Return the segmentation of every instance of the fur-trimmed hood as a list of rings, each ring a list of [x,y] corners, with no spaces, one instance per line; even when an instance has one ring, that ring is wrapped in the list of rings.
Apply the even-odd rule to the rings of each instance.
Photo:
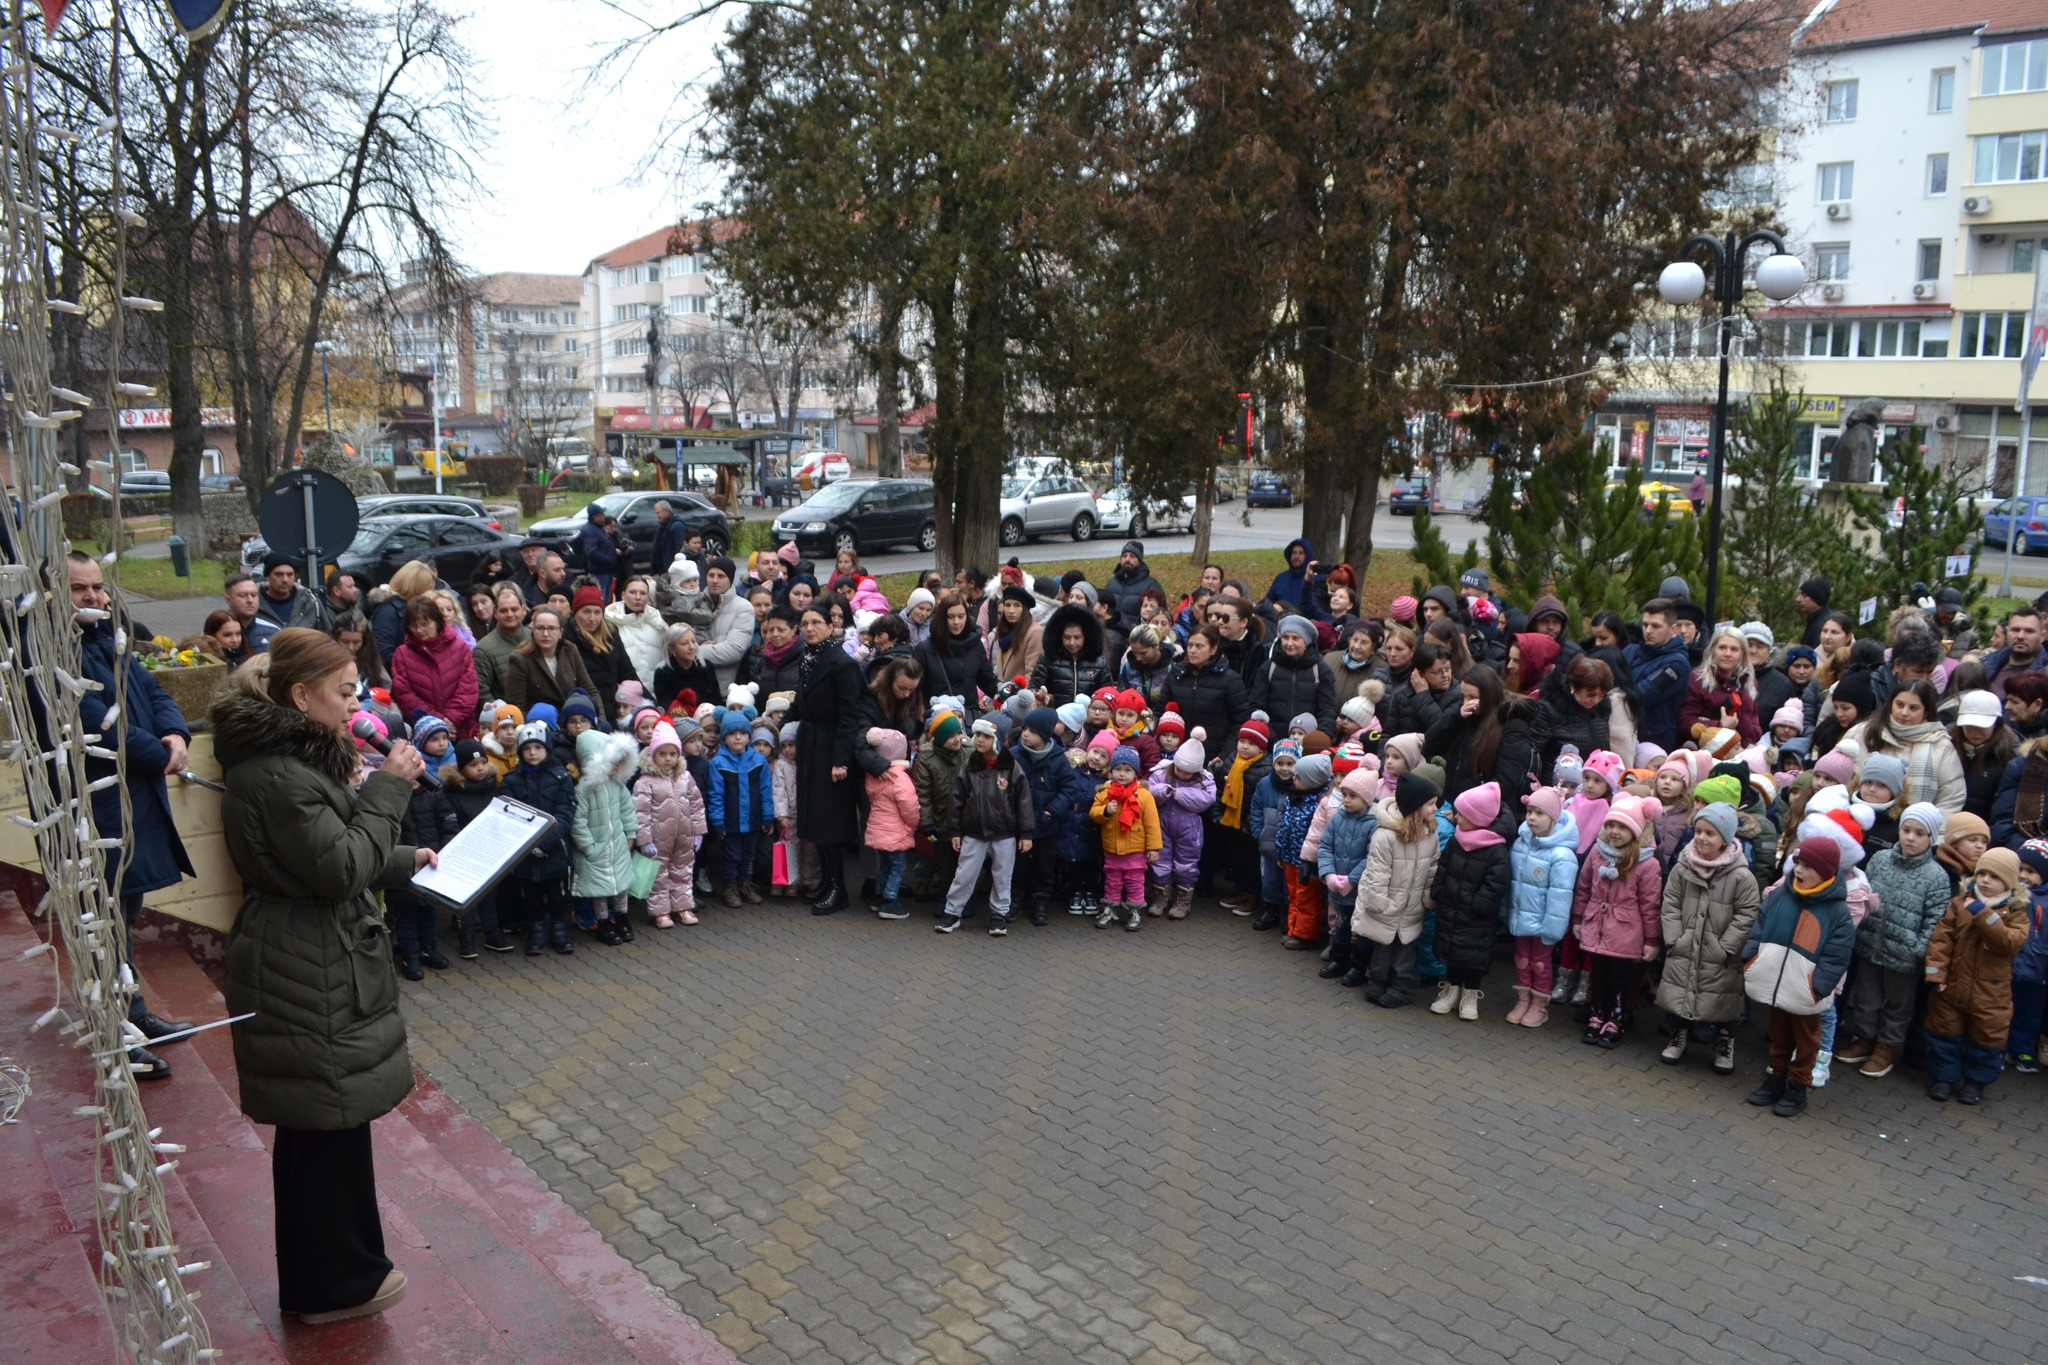
[[[213,704],[209,712],[216,759],[225,773],[243,761],[276,755],[295,759],[345,787],[351,785],[360,763],[352,741],[313,721],[301,711],[232,689]]]
[[[616,781],[622,784],[629,780],[636,766],[639,751],[636,742],[629,734],[600,732],[596,730],[587,730],[577,736],[576,757],[582,784]]]
[[[1084,643],[1080,659],[1083,663],[1103,660],[1104,644],[1102,625],[1091,610],[1068,602],[1050,613],[1043,626],[1043,657],[1064,662],[1069,658],[1061,642],[1065,628],[1071,624],[1083,630]]]

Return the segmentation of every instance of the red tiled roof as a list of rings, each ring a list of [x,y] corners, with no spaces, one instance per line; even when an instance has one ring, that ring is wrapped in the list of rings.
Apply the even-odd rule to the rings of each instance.
[[[692,250],[702,240],[707,225],[701,222],[685,222],[660,228],[595,257],[593,264],[609,267],[623,266],[659,259],[669,254],[671,238],[678,235]],[[739,225],[732,220],[720,219],[711,222],[708,226],[712,244],[720,244],[731,240],[739,232]]]
[[[2048,0],[1943,0],[1933,5],[1924,0],[1839,0],[1798,39],[1801,48],[1833,47],[1938,35],[1982,31],[1990,35],[2048,30]]]

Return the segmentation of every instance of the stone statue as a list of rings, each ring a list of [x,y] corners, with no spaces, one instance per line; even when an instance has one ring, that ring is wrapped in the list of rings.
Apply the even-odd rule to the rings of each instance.
[[[1830,479],[1835,482],[1865,484],[1872,482],[1874,465],[1878,449],[1885,399],[1869,398],[1858,403],[1848,414],[1843,431],[1834,445]]]

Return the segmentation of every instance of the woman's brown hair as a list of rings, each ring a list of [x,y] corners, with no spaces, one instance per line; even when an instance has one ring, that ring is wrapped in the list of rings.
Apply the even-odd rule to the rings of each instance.
[[[276,705],[292,706],[291,688],[299,683],[313,688],[321,680],[354,663],[354,658],[343,646],[322,632],[307,628],[288,628],[279,631],[271,638],[268,649],[267,694]]]

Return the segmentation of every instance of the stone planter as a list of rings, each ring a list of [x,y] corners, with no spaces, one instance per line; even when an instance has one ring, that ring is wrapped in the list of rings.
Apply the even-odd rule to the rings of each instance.
[[[196,728],[203,724],[212,700],[228,680],[229,670],[226,664],[217,661],[200,665],[152,670],[152,675],[179,708],[189,726]]]

